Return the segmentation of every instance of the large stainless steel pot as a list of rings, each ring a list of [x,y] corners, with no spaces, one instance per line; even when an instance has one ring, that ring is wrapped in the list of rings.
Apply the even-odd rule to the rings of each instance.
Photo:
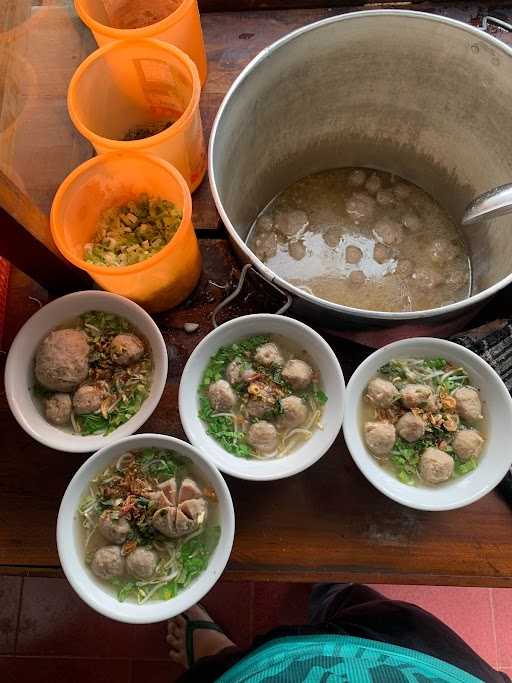
[[[262,51],[241,73],[227,94],[216,117],[210,140],[209,175],[215,202],[240,257],[251,262],[265,278],[293,295],[298,313],[332,327],[354,323],[361,325],[393,325],[414,320],[430,323],[457,316],[482,302],[512,280],[512,220],[509,215],[466,230],[474,274],[473,296],[457,303],[428,311],[396,313],[366,311],[332,303],[307,294],[281,279],[256,258],[244,242],[252,221],[273,196],[299,178],[324,169],[353,165],[374,167],[399,174],[431,193],[459,221],[468,202],[481,192],[512,180],[512,49],[478,29],[450,19],[407,11],[365,11],[326,19],[293,32]]]

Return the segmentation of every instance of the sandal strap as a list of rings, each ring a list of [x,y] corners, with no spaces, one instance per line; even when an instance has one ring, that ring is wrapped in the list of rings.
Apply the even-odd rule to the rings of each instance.
[[[192,620],[184,614],[183,615],[187,623],[186,626],[186,651],[187,661],[189,668],[193,666],[195,662],[193,643],[193,636],[195,631],[200,630],[210,630],[225,634],[222,628],[213,622],[204,620]]]

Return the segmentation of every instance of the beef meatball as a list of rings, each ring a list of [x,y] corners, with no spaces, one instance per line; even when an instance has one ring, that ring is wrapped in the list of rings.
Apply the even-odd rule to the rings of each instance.
[[[123,575],[125,568],[125,561],[122,555],[120,546],[115,545],[105,546],[96,550],[91,563],[91,568],[94,574],[101,579],[107,580]]]
[[[354,169],[349,175],[348,180],[348,184],[354,187],[362,187],[366,181],[366,174],[364,170],[360,169]]]
[[[264,262],[276,255],[278,243],[277,240],[277,236],[275,232],[269,232],[264,234],[258,234],[255,238],[252,244],[253,250],[255,254],[260,260]]]
[[[208,397],[211,407],[216,411],[220,411],[220,412],[229,410],[236,404],[236,395],[229,383],[225,380],[222,379],[210,384],[208,388]]]
[[[409,186],[403,183],[398,183],[393,187],[393,192],[398,199],[404,199],[408,197],[410,195],[411,189]]]
[[[387,261],[391,258],[391,254],[390,249],[381,243],[376,243],[374,247],[373,258],[377,263],[382,264]]]
[[[361,285],[366,281],[366,277],[363,271],[361,270],[354,270],[349,274],[348,278],[349,282],[353,285]]]
[[[323,238],[326,244],[332,248],[335,249],[339,244],[343,234],[343,229],[339,226],[332,226],[323,233]]]
[[[454,460],[450,455],[434,447],[429,447],[423,453],[420,459],[420,473],[423,480],[432,484],[439,484],[451,478],[454,470]]]
[[[313,370],[310,365],[303,361],[298,359],[292,359],[287,361],[282,372],[282,378],[295,390],[301,390],[305,389],[310,385],[313,378]]]
[[[299,396],[290,395],[281,400],[280,404],[281,406],[282,412],[277,421],[278,427],[282,429],[294,429],[304,424],[308,414],[308,410],[304,401]]]
[[[303,241],[298,240],[289,243],[288,248],[288,252],[290,256],[296,260],[302,260],[306,254],[306,248]]]
[[[266,421],[259,421],[251,425],[247,433],[247,442],[257,451],[262,454],[271,455],[277,449],[277,431],[273,424]]]
[[[85,333],[79,330],[71,329],[54,330],[43,340],[37,352],[35,362],[35,375],[38,382],[44,387],[53,391],[62,392],[71,392],[82,382],[86,379],[89,369],[88,359],[89,353],[89,345]]]
[[[368,384],[367,391],[367,396],[373,404],[379,407],[386,408],[392,405],[398,397],[399,393],[395,386],[389,381],[375,376]]]
[[[362,192],[356,192],[346,201],[346,212],[357,222],[364,220],[370,220],[374,215],[376,204],[375,199],[367,194]]]
[[[86,383],[77,389],[73,396],[72,402],[74,412],[78,415],[93,413],[99,410],[102,402],[105,396],[105,391],[100,385],[96,384],[87,385]]]
[[[274,342],[269,342],[257,347],[254,358],[257,363],[266,367],[277,366],[282,366],[284,362],[280,349]]]
[[[111,347],[110,351],[112,360],[117,364],[122,366],[126,366],[136,362],[143,356],[145,350],[143,342],[135,335],[123,333],[115,336],[111,342]]]
[[[204,498],[194,498],[183,502],[178,508],[176,516],[176,536],[180,536],[191,533],[199,528],[205,522],[207,515],[207,504]]]
[[[398,433],[401,438],[411,443],[423,437],[425,432],[425,423],[420,417],[410,412],[408,412],[401,416],[397,423],[396,428]]]
[[[456,455],[463,461],[467,461],[473,458],[478,458],[482,452],[484,440],[477,430],[467,429],[456,432],[451,444]]]
[[[354,264],[358,263],[361,259],[363,255],[362,251],[359,247],[352,245],[348,245],[345,251],[345,259],[347,263]]]
[[[442,284],[443,280],[441,274],[428,268],[419,268],[413,273],[412,278],[418,288],[429,290],[434,289]]]
[[[458,247],[449,240],[442,238],[434,241],[430,247],[430,257],[432,262],[440,265],[444,265],[451,261],[453,261],[457,255],[459,251]]]
[[[429,386],[421,384],[406,384],[401,391],[401,400],[404,406],[408,408],[420,407],[425,408],[431,407],[434,399],[432,390]]]
[[[372,173],[365,184],[365,188],[370,194],[374,195],[380,190],[382,186],[382,182],[380,178],[376,173]]]
[[[124,543],[130,530],[130,525],[126,518],[122,517],[118,519],[113,519],[111,511],[106,510],[102,513],[98,521],[98,530],[105,539],[113,544],[120,545]]]
[[[200,488],[196,482],[192,478],[186,477],[183,481],[180,488],[178,502],[182,503],[188,500],[202,497],[202,493]]]
[[[44,404],[45,416],[48,422],[57,426],[62,426],[68,424],[70,420],[72,408],[72,404],[70,396],[64,393],[57,393],[45,399]]]
[[[402,229],[399,223],[388,219],[380,219],[375,224],[374,232],[377,238],[387,246],[394,245],[400,243],[402,239]]]
[[[370,421],[365,423],[364,428],[364,436],[366,444],[371,452],[378,456],[386,456],[392,449],[396,439],[396,433],[395,428],[391,423],[385,422],[376,422]]]
[[[296,234],[301,230],[307,227],[309,221],[306,212],[299,210],[293,210],[291,211],[278,211],[276,214],[274,224],[277,231],[286,236],[290,237]]]
[[[273,228],[273,220],[271,216],[267,215],[261,215],[257,220],[255,226],[256,230],[261,233],[270,232]]]
[[[148,580],[153,576],[158,562],[158,556],[156,552],[148,548],[141,547],[137,547],[134,551],[129,554],[126,559],[126,567],[129,574],[133,577],[140,580]]]
[[[413,273],[414,269],[414,265],[412,261],[408,259],[400,259],[397,264],[396,268],[396,272],[399,276],[404,278],[409,276]]]
[[[383,190],[379,190],[377,193],[376,198],[377,203],[382,206],[391,206],[396,204],[396,198],[392,190],[388,189]]]
[[[266,402],[262,400],[255,398],[250,398],[247,402],[245,407],[249,416],[259,418],[263,417],[273,406]]]
[[[226,373],[225,371],[227,381],[231,384],[238,384],[241,380],[244,366],[243,362],[239,359],[235,359],[230,362],[226,368]]]
[[[468,387],[461,387],[454,392],[453,395],[456,401],[456,411],[462,419],[472,422],[483,418],[481,401],[478,393],[475,389]]]
[[[406,229],[413,233],[418,233],[422,228],[420,220],[417,214],[411,211],[412,212],[407,212],[403,215],[402,219],[402,223]]]

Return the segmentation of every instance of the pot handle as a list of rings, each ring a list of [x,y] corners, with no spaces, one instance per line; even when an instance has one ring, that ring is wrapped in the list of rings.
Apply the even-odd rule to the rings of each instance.
[[[216,317],[221,310],[229,303],[235,299],[241,292],[246,276],[249,270],[250,270],[281,294],[286,300],[285,304],[278,309],[275,314],[280,315],[284,314],[290,307],[293,300],[291,295],[281,289],[271,281],[267,280],[262,274],[249,263],[243,266],[238,283],[234,291],[218,304],[211,314],[212,324],[214,328],[218,328]]]
[[[494,25],[499,27],[507,31],[512,32],[512,25],[503,20],[502,19],[490,16],[483,16],[481,24],[481,28],[483,31],[487,31],[489,25]]]

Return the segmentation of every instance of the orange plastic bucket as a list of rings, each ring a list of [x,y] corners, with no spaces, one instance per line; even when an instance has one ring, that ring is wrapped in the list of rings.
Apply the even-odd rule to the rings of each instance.
[[[177,168],[187,181],[192,192],[199,185],[206,171],[206,152],[199,107],[200,85],[196,67],[189,57],[177,48],[161,41],[137,38],[109,44],[95,51],[78,67],[71,80],[68,91],[68,107],[70,116],[75,126],[92,144],[99,155],[109,151],[138,151],[156,155],[168,161]],[[123,141],[125,136],[130,130],[159,121],[175,122],[160,133],[139,140]]]
[[[70,262],[87,272],[103,289],[128,297],[152,312],[163,311],[183,301],[197,284],[201,270],[201,257],[191,218],[192,204],[188,186],[180,173],[167,162],[156,157],[135,152],[115,152],[92,158],[79,166],[63,181],[54,198],[50,216],[52,236],[59,250]],[[170,200],[184,212],[181,223],[171,242],[145,261],[124,267],[109,267],[88,263],[83,259],[84,247],[96,233],[100,217],[106,209],[134,199],[142,193]]]
[[[197,0],[184,0],[178,5],[179,0],[75,0],[75,8],[82,21],[90,28],[99,47],[114,41],[129,38],[156,38],[175,45],[189,55],[196,65],[198,70],[201,84],[205,82],[207,74],[207,64],[203,37]],[[149,14],[160,21],[138,28],[126,28],[137,24],[137,15],[144,17]]]

